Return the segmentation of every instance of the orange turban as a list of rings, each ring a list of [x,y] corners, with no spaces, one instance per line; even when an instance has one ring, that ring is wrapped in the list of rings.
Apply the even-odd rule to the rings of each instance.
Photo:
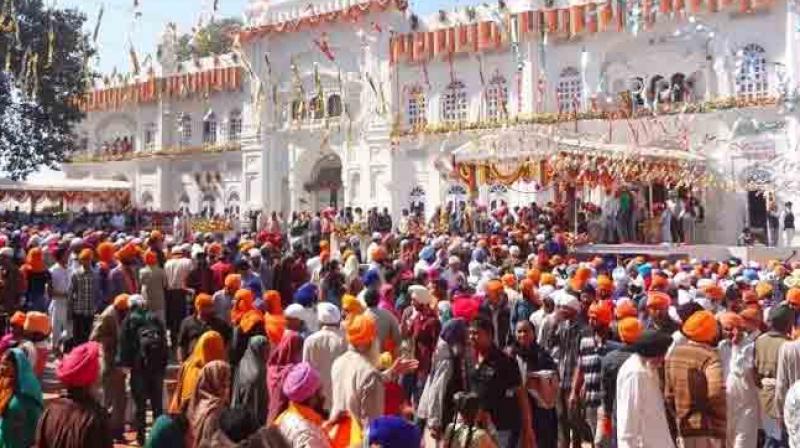
[[[138,255],[138,249],[132,243],[128,243],[119,250],[116,254],[117,258],[122,261],[123,260],[130,260]]]
[[[10,320],[10,325],[18,327],[24,327],[26,320],[26,316],[25,312],[17,311],[12,316]]]
[[[710,344],[714,342],[717,336],[717,322],[713,314],[708,311],[703,310],[694,313],[686,320],[682,327],[682,332],[691,340],[697,342]]]
[[[228,274],[224,280],[224,285],[225,289],[232,290],[240,290],[242,283],[241,275],[237,274]]]
[[[759,282],[755,288],[756,293],[759,299],[765,298],[769,296],[773,293],[773,286],[766,282]]]
[[[618,322],[617,328],[620,339],[623,343],[630,344],[635,343],[641,335],[643,331],[643,326],[639,320],[634,317],[626,317]]]
[[[671,304],[671,300],[669,296],[665,293],[658,291],[650,291],[647,296],[647,308],[655,309],[660,310],[667,310]]]
[[[282,298],[279,292],[275,290],[269,290],[264,293],[264,300],[266,305],[266,309],[268,314],[283,315]]]
[[[194,304],[195,306],[195,310],[199,312],[203,308],[209,306],[213,306],[213,300],[212,296],[204,293],[199,293],[195,298]]]
[[[492,279],[487,283],[486,288],[486,292],[488,299],[496,301],[500,299],[500,295],[504,290],[503,282],[496,279]]]
[[[638,316],[638,311],[633,301],[629,299],[623,299],[618,302],[616,306],[615,315],[618,321],[628,317],[637,318]]]
[[[754,291],[748,290],[743,292],[742,297],[742,301],[746,304],[757,304],[759,303],[759,299],[757,295]]]
[[[121,311],[126,311],[129,307],[129,294],[120,294],[115,297],[113,301],[113,306],[116,310]]]
[[[109,242],[103,242],[98,245],[97,249],[97,253],[99,261],[106,263],[110,263],[113,259],[115,249],[113,244]]]
[[[613,313],[613,307],[610,302],[606,301],[599,301],[592,304],[589,308],[588,314],[590,318],[594,318],[598,322],[605,326],[609,326],[611,324]]]
[[[38,273],[45,271],[46,269],[43,252],[41,248],[35,247],[28,252],[26,261],[31,271],[31,272]]]
[[[370,316],[363,314],[354,317],[348,321],[346,330],[348,342],[354,346],[359,347],[369,346],[374,340],[377,334],[377,327],[374,319]]]
[[[256,310],[251,310],[246,312],[239,322],[239,326],[245,333],[249,333],[255,328],[259,325],[264,325],[264,316],[260,311]]]
[[[612,292],[614,287],[613,282],[607,275],[602,275],[597,278],[597,290],[600,291]]]
[[[702,290],[706,297],[713,300],[722,300],[725,296],[725,292],[720,286],[712,284],[713,285],[708,285],[702,288]]]
[[[24,331],[31,333],[34,333],[42,335],[49,335],[51,331],[50,319],[48,315],[40,312],[30,311],[25,315],[25,319],[23,327]]]
[[[149,250],[145,252],[144,257],[144,261],[145,265],[150,266],[156,265],[158,261],[158,259],[157,255],[154,251],[150,250]]]
[[[362,314],[365,310],[363,304],[354,296],[349,294],[345,294],[342,298],[342,310],[346,311],[350,316],[355,315]]]
[[[529,269],[526,274],[526,278],[532,280],[535,285],[539,284],[539,283],[541,276],[541,272],[537,269]]]
[[[209,254],[213,256],[220,256],[222,253],[222,249],[223,251],[222,245],[218,243],[213,243],[209,246],[208,250]]]
[[[372,251],[371,255],[373,260],[378,262],[382,262],[386,259],[387,255],[386,249],[382,246],[376,246]]]
[[[735,313],[731,312],[725,312],[718,316],[719,321],[723,328],[730,328],[735,327],[739,328],[743,327],[744,323],[744,319],[739,315]]]
[[[273,346],[277,346],[280,342],[283,336],[286,324],[286,318],[282,315],[273,315],[269,314],[264,317],[265,330],[270,342]]]
[[[501,280],[504,286],[504,287],[513,288],[516,286],[516,277],[512,274],[506,274],[502,276]]]
[[[763,324],[763,316],[762,312],[760,308],[751,306],[751,307],[746,308],[740,312],[740,315],[746,324],[750,325],[756,328],[761,328]]]
[[[720,277],[725,277],[727,276],[729,271],[729,267],[728,265],[723,263],[722,265],[721,263],[717,269],[717,275]]]
[[[255,309],[253,304],[254,298],[252,292],[248,289],[238,289],[234,295],[233,306],[231,313],[231,323],[238,324],[245,314],[249,311]]]
[[[524,278],[520,283],[520,290],[521,292],[530,294],[534,292],[535,290],[535,283],[532,279],[528,278]]]
[[[91,249],[86,248],[86,249],[81,250],[78,256],[78,261],[83,262],[91,261],[93,257],[93,253]]]
[[[319,246],[320,252],[327,250],[330,246],[330,243],[326,240],[322,240],[321,242],[320,240]]]
[[[583,283],[587,281],[591,278],[592,272],[589,268],[585,267],[582,266],[577,269],[574,275],[574,278],[577,279]]]
[[[161,231],[157,230],[153,230],[150,234],[150,239],[156,241],[160,241],[163,239],[163,235]]]
[[[548,285],[552,286],[556,286],[556,279],[554,275],[550,273],[542,273],[540,279],[539,285],[542,286]]]
[[[795,288],[790,288],[787,293],[786,299],[789,303],[793,305],[800,306],[800,288],[794,287]]]
[[[659,289],[663,289],[667,287],[668,285],[668,281],[666,277],[662,275],[653,275],[652,278],[650,289],[652,290]]]

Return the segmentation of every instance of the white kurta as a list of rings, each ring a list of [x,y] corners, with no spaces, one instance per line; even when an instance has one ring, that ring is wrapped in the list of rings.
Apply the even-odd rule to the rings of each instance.
[[[728,408],[727,409],[727,448],[753,448],[757,447],[757,441],[760,418],[760,404],[753,374],[754,358],[754,338],[748,337],[736,346],[726,340],[721,342],[719,349],[725,376]]]
[[[648,368],[638,354],[632,354],[621,367],[617,378],[616,409],[618,448],[674,448],[666,417],[663,395],[660,390],[657,373]]]

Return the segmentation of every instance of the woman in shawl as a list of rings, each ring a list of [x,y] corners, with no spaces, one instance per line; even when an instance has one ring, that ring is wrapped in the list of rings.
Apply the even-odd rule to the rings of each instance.
[[[249,411],[259,424],[266,423],[268,398],[266,386],[266,358],[269,351],[269,344],[265,336],[257,335],[249,339],[248,345],[234,376],[231,407]]]
[[[250,311],[255,310],[253,293],[247,289],[238,289],[234,296],[234,302],[230,313],[231,323],[234,325],[238,325],[240,321],[244,316],[244,315]]]
[[[0,448],[27,448],[33,444],[38,420],[43,410],[43,398],[41,388],[32,368],[22,350],[14,348],[3,355],[0,365]]]
[[[457,318],[449,321],[443,328],[432,358],[432,366],[430,374],[427,379],[418,406],[418,417],[425,420],[426,434],[426,442],[433,443],[431,439],[438,440],[449,422],[453,420],[455,411],[451,397],[456,393],[466,389],[464,378],[464,354],[467,343],[467,323],[462,319]]]
[[[268,396],[270,397],[267,422],[271,423],[279,414],[285,410],[288,405],[288,400],[283,394],[281,389],[286,376],[290,370],[292,366],[302,361],[302,353],[303,341],[301,337],[297,332],[289,330],[285,330],[279,342],[269,356],[267,364],[267,374]]]
[[[235,371],[238,367],[239,362],[247,349],[250,339],[255,336],[260,335],[266,335],[265,328],[265,322],[263,314],[257,310],[251,310],[244,315],[234,329],[231,343],[229,351],[229,360]]]
[[[181,366],[177,376],[178,380],[170,403],[169,410],[170,414],[177,414],[192,397],[196,389],[201,372],[205,365],[213,361],[224,359],[225,353],[225,345],[222,337],[217,331],[206,331],[198,340],[195,346],[192,354]]]
[[[557,447],[558,421],[555,406],[556,374],[556,365],[551,357],[536,341],[536,334],[533,324],[527,320],[522,320],[515,326],[515,341],[511,349],[519,366],[521,375],[528,391],[532,420],[538,447],[545,448],[553,448]]]
[[[192,394],[186,410],[186,414],[190,425],[191,447],[198,447],[205,441],[210,440],[219,428],[219,416],[228,407],[230,400],[231,369],[227,361],[215,360],[210,362],[203,367],[197,383],[196,389]]]

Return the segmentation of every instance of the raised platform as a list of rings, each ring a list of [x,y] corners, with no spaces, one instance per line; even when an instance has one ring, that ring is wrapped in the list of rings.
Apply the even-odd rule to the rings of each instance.
[[[773,259],[788,261],[800,260],[800,248],[753,246],[748,247],[717,245],[668,245],[662,244],[658,245],[638,244],[591,244],[576,247],[574,253],[579,256],[601,255],[612,255],[623,258],[639,255],[647,255],[652,257],[673,259],[684,258],[693,258],[709,260],[721,260],[736,257],[746,262],[753,261],[763,263]]]

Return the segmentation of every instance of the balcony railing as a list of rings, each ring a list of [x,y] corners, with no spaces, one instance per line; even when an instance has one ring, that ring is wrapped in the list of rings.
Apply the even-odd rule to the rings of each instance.
[[[91,163],[115,161],[124,161],[155,158],[162,157],[171,157],[198,154],[214,154],[237,151],[241,151],[241,145],[237,142],[230,143],[196,146],[184,146],[165,148],[153,151],[142,151],[122,153],[82,153],[73,155],[67,163]]]

